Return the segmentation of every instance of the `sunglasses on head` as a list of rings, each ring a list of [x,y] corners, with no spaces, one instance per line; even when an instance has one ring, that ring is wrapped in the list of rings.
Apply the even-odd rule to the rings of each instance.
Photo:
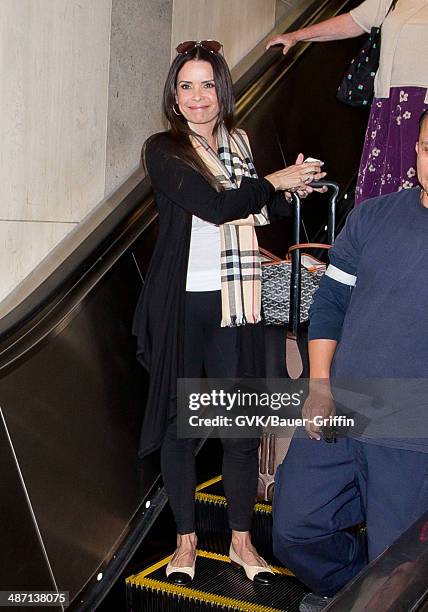
[[[179,44],[176,48],[177,54],[186,54],[198,47],[201,47],[207,51],[213,53],[217,53],[222,49],[222,44],[215,40],[203,40],[199,41],[185,41]]]

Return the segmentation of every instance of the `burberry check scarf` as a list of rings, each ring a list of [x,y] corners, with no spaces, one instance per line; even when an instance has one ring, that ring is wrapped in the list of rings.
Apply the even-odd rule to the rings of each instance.
[[[266,205],[259,214],[253,214],[244,219],[240,219],[220,226],[221,244],[221,269],[222,327],[244,325],[248,323],[257,324],[261,319],[261,265],[255,226],[265,225],[269,223]],[[218,131],[218,154],[211,149],[203,138],[195,135],[191,137],[193,146],[211,172],[225,189],[238,189],[243,176],[257,177],[246,133],[236,129],[231,135],[223,124]]]

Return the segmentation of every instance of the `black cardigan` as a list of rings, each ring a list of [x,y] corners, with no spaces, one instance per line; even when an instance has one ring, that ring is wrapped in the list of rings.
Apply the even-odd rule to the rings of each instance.
[[[160,445],[169,420],[176,416],[177,378],[183,377],[182,346],[185,287],[190,243],[192,214],[211,223],[219,224],[245,217],[252,213],[259,213],[264,205],[268,206],[270,218],[292,216],[291,205],[287,203],[282,193],[276,193],[270,182],[263,178],[259,179],[243,177],[240,188],[217,192],[200,174],[178,159],[172,157],[173,143],[168,133],[161,133],[149,140],[145,154],[147,170],[155,193],[159,217],[159,234],[141,294],[136,308],[133,325],[133,334],[137,336],[137,358],[150,373],[149,391],[144,414],[139,453],[141,458],[157,449]],[[242,376],[262,377],[264,372],[263,329],[261,325],[247,325],[240,328],[241,344],[240,372]]]

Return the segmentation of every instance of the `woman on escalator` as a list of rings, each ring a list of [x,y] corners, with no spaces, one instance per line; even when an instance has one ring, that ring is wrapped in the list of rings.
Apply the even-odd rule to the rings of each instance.
[[[163,478],[177,526],[177,548],[166,570],[170,580],[183,585],[193,579],[196,559],[195,508],[195,440],[177,438],[177,378],[264,376],[263,329],[260,324],[260,259],[254,226],[267,224],[273,217],[292,215],[286,192],[299,191],[303,196],[312,190],[310,182],[323,178],[319,162],[305,163],[301,154],[294,165],[262,178],[257,178],[246,134],[233,126],[234,100],[230,73],[217,41],[188,41],[179,45],[165,84],[162,109],[170,125],[170,130],[150,137],[143,150],[144,161],[154,189],[159,213],[159,236],[136,311],[133,330],[138,342],[138,359],[150,371],[150,383],[141,437],[140,456],[144,456],[161,447],[161,466]],[[272,571],[251,544],[250,528],[258,476],[258,439],[223,439],[223,484],[228,503],[228,517],[232,535],[230,559],[243,568],[248,578],[263,584],[272,583]]]
[[[366,0],[349,12],[305,28],[274,37],[267,43],[267,48],[277,44],[283,45],[284,55],[299,41],[328,41],[356,37],[382,24],[381,56],[375,83],[375,89],[360,166],[356,191],[356,205],[367,199],[417,186],[415,145],[418,139],[418,119],[428,105],[428,0]]]

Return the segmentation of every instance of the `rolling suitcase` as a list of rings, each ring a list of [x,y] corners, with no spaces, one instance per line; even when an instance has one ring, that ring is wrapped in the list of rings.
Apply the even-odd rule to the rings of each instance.
[[[273,324],[287,326],[286,355],[286,367],[290,378],[299,378],[303,372],[302,359],[298,343],[299,328],[306,318],[301,316],[302,292],[302,267],[313,272],[325,271],[325,264],[311,257],[302,250],[310,248],[327,249],[331,247],[335,239],[336,205],[339,189],[336,183],[328,181],[321,181],[312,184],[316,187],[327,186],[331,193],[328,209],[327,238],[329,244],[313,243],[301,243],[301,201],[297,194],[293,194],[294,205],[293,228],[293,237],[294,243],[289,249],[286,259],[282,260],[261,248],[264,283],[267,276],[275,276],[271,273],[267,275],[265,270],[276,265],[280,272],[277,276],[288,282],[288,286],[279,291],[277,285],[272,292],[273,298],[276,301],[279,293],[287,304],[283,308],[282,322]],[[293,432],[291,427],[289,431],[283,432],[285,436],[278,436],[275,429],[266,427],[263,431],[259,449],[259,471],[257,497],[259,502],[272,501],[276,469],[282,462],[288,450]],[[304,309],[306,313],[309,309],[308,296],[306,294]],[[318,284],[322,274],[316,274]]]

